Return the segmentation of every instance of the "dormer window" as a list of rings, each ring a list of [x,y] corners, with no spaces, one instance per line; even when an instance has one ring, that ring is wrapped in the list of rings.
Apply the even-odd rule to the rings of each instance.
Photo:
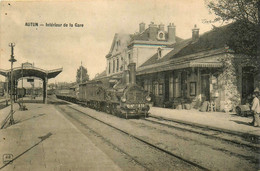
[[[158,40],[165,40],[165,33],[163,31],[159,31],[157,37]]]
[[[158,59],[162,58],[162,48],[158,48],[158,52],[157,50],[158,55]]]
[[[164,36],[164,34],[163,33],[159,33],[159,37],[161,40]]]

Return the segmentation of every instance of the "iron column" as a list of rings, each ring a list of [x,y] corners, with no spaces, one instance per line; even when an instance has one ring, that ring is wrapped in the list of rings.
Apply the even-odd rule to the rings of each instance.
[[[13,87],[14,89],[13,84],[13,63],[16,62],[16,59],[14,59],[13,50],[15,45],[14,43],[10,43],[9,45],[11,48],[11,58],[9,60],[11,63],[11,88],[10,92],[11,92],[10,98],[11,104],[10,119],[10,125],[14,124],[13,113],[14,113],[13,110],[13,93],[14,95],[13,91]]]

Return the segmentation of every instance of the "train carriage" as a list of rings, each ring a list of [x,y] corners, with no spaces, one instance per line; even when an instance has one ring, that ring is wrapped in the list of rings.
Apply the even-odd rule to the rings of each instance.
[[[85,83],[79,85],[79,102],[93,108],[98,109],[96,110],[100,110],[101,106],[104,105],[104,104],[106,100],[106,91],[104,87],[102,86],[102,82],[100,81],[89,81]]]
[[[78,102],[86,106],[97,110],[106,112],[114,115],[121,116],[128,118],[134,116],[140,117],[141,116],[148,116],[148,112],[150,108],[149,105],[151,98],[145,90],[140,86],[136,84],[136,75],[135,68],[136,66],[134,62],[128,65],[129,70],[124,70],[122,79],[116,80],[116,84],[110,85],[103,81],[98,80],[94,80],[88,81],[79,85],[79,89],[78,96],[69,97],[70,92],[61,92],[55,95],[59,98],[66,100],[77,98]]]

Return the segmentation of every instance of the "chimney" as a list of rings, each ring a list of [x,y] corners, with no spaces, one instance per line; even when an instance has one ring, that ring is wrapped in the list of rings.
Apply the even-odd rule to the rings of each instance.
[[[172,42],[175,43],[176,42],[175,38],[176,34],[175,27],[174,23],[169,23],[168,28],[168,42]]]
[[[162,31],[164,31],[164,24],[160,24],[159,26],[159,30]]]
[[[128,83],[129,85],[129,70],[124,70],[123,73],[123,79],[122,83],[127,85]]]
[[[150,26],[149,24],[149,39],[153,41],[155,41],[157,37],[157,26],[158,25],[154,24],[154,22],[151,22]]]
[[[143,22],[139,24],[139,33],[143,33],[141,32],[145,31],[145,22],[144,24]]]
[[[130,82],[131,84],[135,84],[136,82],[136,64],[134,63],[130,63],[128,66],[130,73]]]
[[[196,24],[195,24],[193,29],[192,30],[192,41],[197,41],[199,38],[199,27],[198,29]]]

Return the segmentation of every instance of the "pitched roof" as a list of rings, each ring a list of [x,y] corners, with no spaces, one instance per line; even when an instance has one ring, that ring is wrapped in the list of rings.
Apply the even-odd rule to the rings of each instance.
[[[120,51],[121,49],[126,47],[130,40],[131,36],[130,34],[116,33],[114,36],[113,41],[111,45],[109,53],[106,55],[107,57],[114,54],[113,53],[113,52],[116,45],[117,40],[120,40],[120,46],[118,50]]]
[[[190,44],[191,40],[192,39],[189,39],[182,41],[178,43],[172,44],[174,45],[166,46],[170,48],[175,48],[167,54],[162,58],[158,59],[158,55],[157,53],[155,54],[150,58],[143,64],[139,67],[150,65],[152,64],[164,62],[170,60],[172,56],[173,56],[179,52],[179,51],[185,47]]]
[[[150,29],[149,26],[146,30],[141,33],[139,33],[131,35],[131,41],[137,40],[148,41],[149,41],[149,35]],[[175,38],[176,42],[179,42],[183,40],[183,39],[180,38],[176,36]],[[166,39],[168,37],[168,33],[166,32],[165,31],[165,35]],[[159,29],[160,28],[155,28],[158,30],[156,30],[158,33]]]
[[[158,59],[157,53],[155,54],[142,65],[141,67],[150,65],[163,62],[170,60],[174,58],[177,58],[201,52],[206,51],[222,48],[226,46],[228,46],[232,49],[236,49],[236,46],[234,45],[234,41],[233,37],[235,33],[233,29],[237,26],[237,23],[233,23],[225,26],[219,27],[215,27],[211,30],[201,35],[197,41],[192,41],[192,39],[187,39],[176,43],[167,47],[170,47],[175,48],[174,49],[163,57],[164,58]]]
[[[187,55],[203,51],[221,48],[227,46],[235,52],[238,53],[245,53],[246,55],[245,49],[240,47],[249,47],[253,49],[257,49],[255,48],[254,47],[255,43],[257,40],[257,34],[256,36],[257,31],[255,27],[252,25],[248,25],[247,23],[239,22],[235,22],[221,27],[213,27],[213,29],[212,30],[207,32],[200,36],[199,40],[182,49],[175,57],[178,57]]]
[[[180,50],[177,54],[173,56],[174,58],[184,56],[191,54],[197,53],[203,51],[221,48],[228,44],[230,37],[230,29],[228,24],[227,26],[219,27],[221,28],[214,27],[213,30],[207,32],[201,35],[199,38],[196,42],[192,42],[187,46]]]
[[[106,76],[107,74],[106,75],[106,70],[105,70],[99,74],[97,74],[94,78],[94,79],[98,79]]]

